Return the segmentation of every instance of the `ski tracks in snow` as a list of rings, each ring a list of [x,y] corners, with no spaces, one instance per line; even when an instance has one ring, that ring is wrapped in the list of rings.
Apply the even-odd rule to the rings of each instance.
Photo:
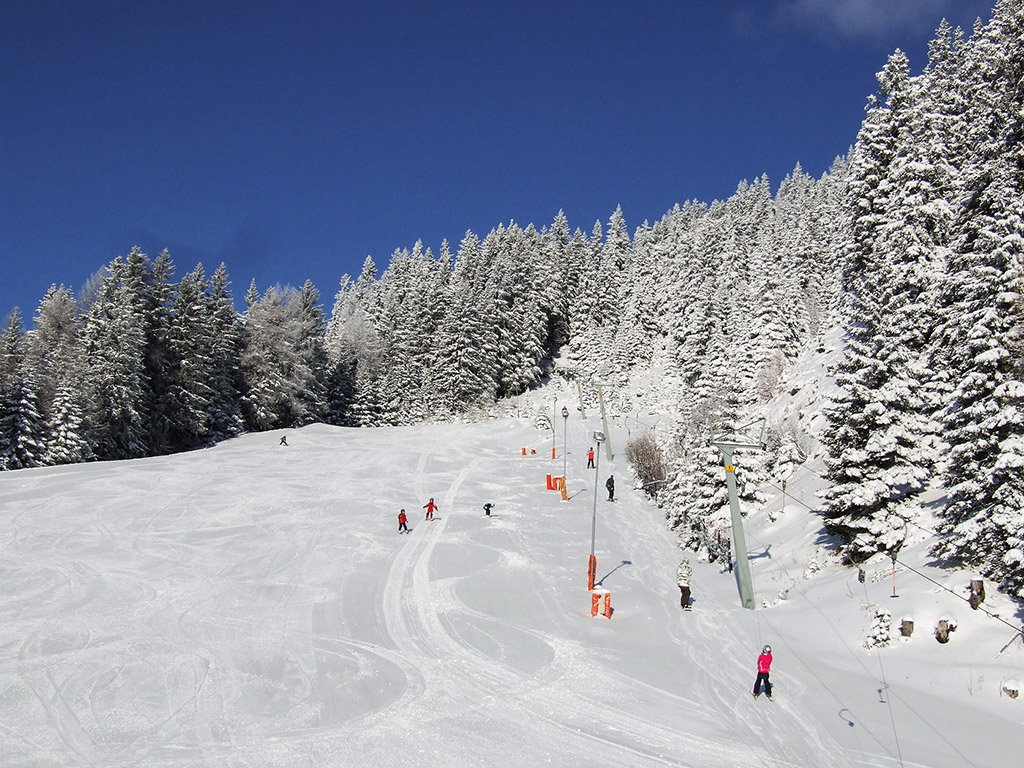
[[[605,668],[586,659],[591,651],[570,639],[536,630],[516,629],[532,636],[535,647],[547,646],[539,668],[523,670],[481,652],[458,631],[456,624],[462,618],[478,627],[494,620],[461,604],[454,590],[459,579],[432,579],[431,564],[458,506],[460,490],[467,478],[485,471],[486,456],[464,456],[463,466],[438,497],[441,509],[435,522],[421,522],[417,534],[407,537],[389,569],[380,606],[395,659],[411,681],[401,696],[371,717],[372,730],[386,733],[385,742],[401,744],[401,754],[419,753],[448,765],[479,765],[514,751],[520,757],[531,755],[535,764],[552,760],[559,764],[615,766],[733,766],[738,765],[787,766],[789,762],[770,759],[739,742],[694,737],[671,725],[651,722],[612,702],[628,702],[640,694],[665,698],[668,707],[679,708],[681,698],[619,675],[608,675]],[[430,473],[431,453],[422,453],[413,482],[420,499],[429,497],[426,488],[442,475]],[[402,723],[431,724],[417,730],[417,745],[409,745]],[[684,701],[685,707],[695,708],[694,701]]]

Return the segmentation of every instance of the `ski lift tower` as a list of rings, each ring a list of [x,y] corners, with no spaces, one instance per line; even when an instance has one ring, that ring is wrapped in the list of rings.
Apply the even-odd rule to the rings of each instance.
[[[726,474],[727,487],[730,507],[733,539],[733,548],[736,555],[737,577],[742,607],[752,610],[756,608],[744,527],[740,511],[733,459],[733,454],[736,449],[764,450],[763,440],[765,420],[761,419],[730,432],[717,433],[716,426],[712,424],[712,444],[722,453]],[[760,433],[756,439],[750,436],[750,431],[760,423]]]

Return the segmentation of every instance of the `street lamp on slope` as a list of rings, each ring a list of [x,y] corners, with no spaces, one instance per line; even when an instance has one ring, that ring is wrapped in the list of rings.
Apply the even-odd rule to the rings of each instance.
[[[563,482],[563,489],[565,484],[566,474],[567,439],[567,422],[569,414],[567,407],[563,406],[562,410],[563,422],[563,476],[562,474]]]
[[[594,479],[594,492],[592,522],[592,532],[590,554],[588,564],[588,590],[593,590],[596,578],[596,557],[595,553],[596,533],[596,512],[598,489],[597,485],[600,474],[599,468],[601,443],[605,441],[605,434],[600,431],[593,432],[593,439],[597,445],[595,470]]]

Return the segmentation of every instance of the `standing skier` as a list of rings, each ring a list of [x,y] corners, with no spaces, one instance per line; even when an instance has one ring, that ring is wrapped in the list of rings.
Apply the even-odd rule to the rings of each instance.
[[[435,503],[433,498],[431,497],[428,504],[424,505],[424,509],[426,509],[425,520],[434,520],[434,512],[439,509]]]
[[[595,462],[594,460],[595,456],[593,447],[591,447],[588,452],[587,457],[588,455],[588,461],[587,468],[595,468]]]
[[[610,501],[614,501],[614,485],[615,487],[613,476],[609,476],[605,484],[609,494],[608,499]]]
[[[398,531],[400,533],[404,532],[409,534],[409,530],[407,526],[407,518],[405,510],[401,508],[398,518],[398,524],[399,522]]]
[[[680,601],[681,607],[685,610],[689,610],[689,606],[691,594],[690,582],[692,571],[689,561],[685,559],[677,566],[677,583],[680,589]]]
[[[758,673],[754,684],[753,695],[755,699],[759,696],[763,682],[765,692],[768,699],[772,700],[772,686],[769,680],[770,667],[773,659],[770,645],[765,644],[757,661],[757,667]]]

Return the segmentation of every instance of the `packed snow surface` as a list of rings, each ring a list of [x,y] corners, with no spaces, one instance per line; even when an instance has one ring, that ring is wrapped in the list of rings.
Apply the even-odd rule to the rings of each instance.
[[[322,426],[242,437],[207,450],[177,456],[0,473],[0,763],[4,766],[503,766],[744,766],[992,766],[1018,760],[1024,743],[1024,703],[1003,690],[1022,677],[1024,653],[1007,625],[958,599],[971,575],[929,569],[925,543],[904,552],[934,583],[883,558],[866,564],[863,583],[831,555],[814,514],[814,473],[795,474],[787,489],[747,522],[758,610],[741,608],[733,573],[693,557],[693,611],[681,612],[674,570],[682,557],[660,511],[631,486],[623,451],[628,421],[611,430],[614,460],[602,451],[599,476],[584,467],[595,420],[587,422],[574,415],[552,435],[516,418],[479,424],[354,430]],[[612,617],[593,616],[586,581],[594,508],[599,586],[611,592]],[[773,645],[775,701],[752,698],[756,658],[763,643]],[[984,609],[1016,624],[1014,606],[990,587]],[[892,614],[891,644],[872,648],[879,607]],[[560,475],[565,462],[569,502],[547,489],[546,474]],[[938,644],[932,635],[939,616],[956,620],[949,644]],[[432,496],[440,507],[434,522],[424,521],[422,508]],[[397,534],[397,514],[406,508],[412,533]],[[618,500],[609,503],[603,481],[614,472]],[[899,637],[898,626],[911,615],[917,628],[910,638]]]

